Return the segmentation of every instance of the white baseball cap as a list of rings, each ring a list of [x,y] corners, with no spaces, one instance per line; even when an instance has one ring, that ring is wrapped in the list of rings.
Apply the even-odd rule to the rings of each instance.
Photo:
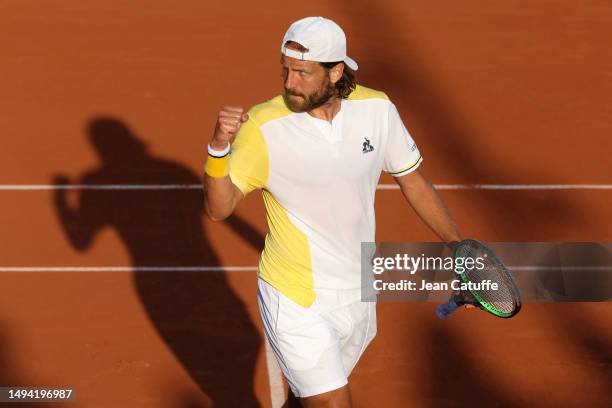
[[[341,27],[332,20],[321,17],[306,17],[295,22],[290,26],[285,35],[281,47],[281,52],[285,55],[296,59],[323,62],[330,62],[343,61],[351,70],[358,70],[358,65],[354,60],[347,56],[346,49],[346,37]],[[310,51],[304,53],[284,47],[287,41],[292,41],[298,43]]]

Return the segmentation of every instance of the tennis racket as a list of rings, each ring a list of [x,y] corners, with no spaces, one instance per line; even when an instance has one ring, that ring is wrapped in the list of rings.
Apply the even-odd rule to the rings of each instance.
[[[478,307],[500,318],[509,318],[514,316],[521,310],[521,300],[519,291],[512,277],[507,269],[495,254],[484,244],[475,240],[467,239],[453,245],[453,258],[455,270],[461,288],[455,291],[447,303],[438,306],[436,313],[439,318],[446,320],[459,306],[471,304]],[[467,258],[479,260],[469,268],[465,266]]]

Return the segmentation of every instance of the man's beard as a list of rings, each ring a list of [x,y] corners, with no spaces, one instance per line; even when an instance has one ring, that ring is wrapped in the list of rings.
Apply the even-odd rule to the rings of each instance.
[[[324,85],[316,92],[310,95],[294,93],[285,89],[284,95],[283,96],[286,104],[290,110],[297,113],[302,112],[307,112],[325,105],[332,97],[336,95],[336,87],[327,79]],[[293,99],[289,97],[293,95]]]

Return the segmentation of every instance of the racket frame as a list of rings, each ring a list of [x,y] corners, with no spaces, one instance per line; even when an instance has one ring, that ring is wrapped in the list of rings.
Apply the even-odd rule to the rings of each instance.
[[[504,271],[509,278],[510,289],[516,296],[514,300],[516,305],[512,312],[504,312],[497,309],[486,301],[475,291],[468,287],[468,290],[476,301],[475,305],[500,318],[510,318],[516,315],[521,310],[521,304],[520,293],[517,288],[512,277],[507,269],[500,260],[486,245],[479,241],[471,239],[467,239],[462,241],[454,247],[453,256],[454,261],[458,256],[457,252],[463,244],[475,243],[484,248],[488,254],[488,258],[494,257],[492,258],[502,266]],[[469,283],[470,281],[464,272],[462,273],[456,273],[464,283]],[[464,304],[473,303],[464,301]]]

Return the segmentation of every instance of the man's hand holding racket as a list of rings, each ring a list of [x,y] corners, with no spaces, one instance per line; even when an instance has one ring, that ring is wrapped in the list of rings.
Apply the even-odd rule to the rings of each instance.
[[[478,267],[465,268],[460,272],[456,269],[459,281],[468,289],[461,289],[453,294],[447,303],[440,305],[436,311],[439,318],[446,320],[460,305],[471,305],[476,306],[498,317],[507,318],[513,317],[520,311],[521,305],[520,293],[507,269],[495,254],[486,246],[479,241],[467,239],[457,243],[453,242],[449,244],[453,253],[455,265],[459,264],[458,259],[479,259]],[[490,284],[482,284],[486,282]]]

